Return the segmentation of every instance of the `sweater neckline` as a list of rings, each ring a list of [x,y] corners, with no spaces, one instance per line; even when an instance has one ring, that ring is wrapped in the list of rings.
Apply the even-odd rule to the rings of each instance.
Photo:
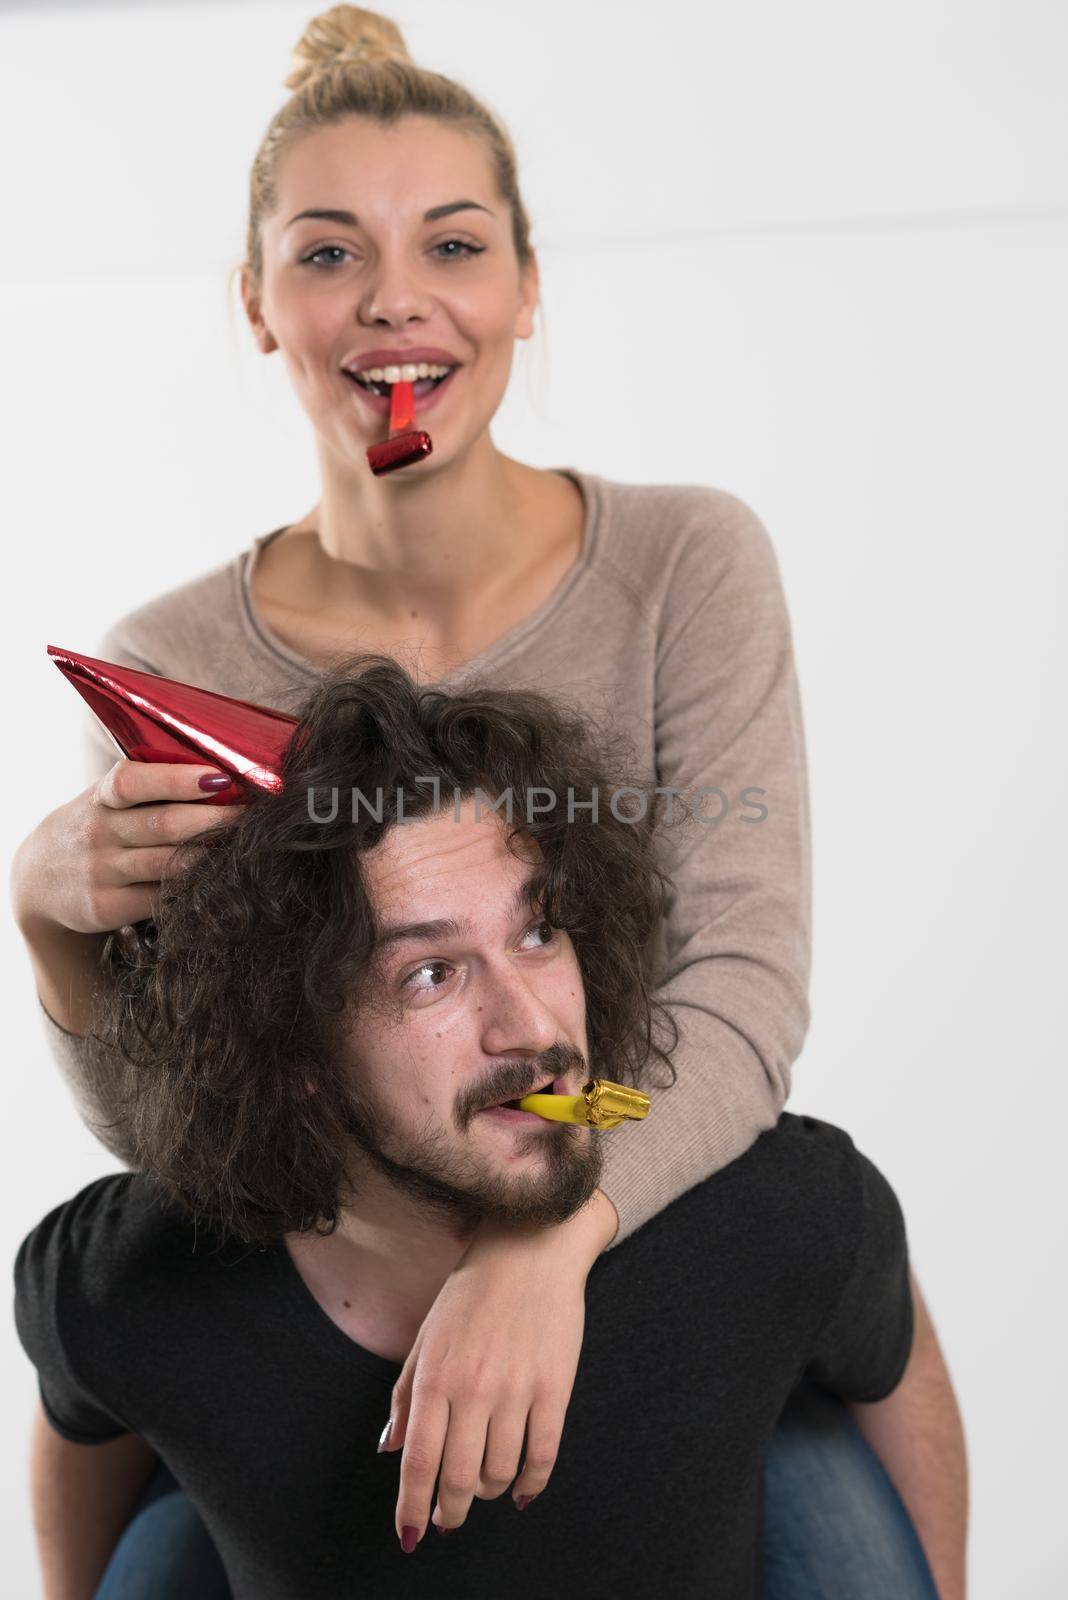
[[[571,479],[580,490],[585,510],[582,547],[577,558],[551,593],[531,613],[473,657],[424,686],[430,688],[446,687],[471,673],[495,666],[515,653],[545,626],[588,572],[599,544],[602,515],[601,485],[596,476],[572,467],[548,469]],[[289,525],[283,525],[256,539],[239,558],[239,589],[243,619],[252,636],[267,653],[310,680],[319,680],[322,671],[310,660],[293,649],[269,628],[256,608],[252,592],[252,578],[261,550],[284,533]]]

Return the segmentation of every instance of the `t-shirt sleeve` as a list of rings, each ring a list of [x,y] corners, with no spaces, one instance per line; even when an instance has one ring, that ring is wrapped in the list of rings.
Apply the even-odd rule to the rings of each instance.
[[[37,1371],[42,1407],[51,1425],[63,1438],[79,1444],[102,1444],[132,1430],[85,1384],[76,1370],[76,1328],[89,1311],[80,1288],[84,1264],[71,1214],[78,1204],[76,1199],[50,1213],[22,1243],[15,1262],[15,1320],[20,1341]]]
[[[901,1207],[891,1186],[870,1160],[850,1144],[842,1226],[843,1240],[850,1263],[844,1285],[822,1327],[806,1374],[843,1399],[868,1402],[884,1399],[897,1387],[907,1365],[913,1339],[913,1313],[906,1232]]]

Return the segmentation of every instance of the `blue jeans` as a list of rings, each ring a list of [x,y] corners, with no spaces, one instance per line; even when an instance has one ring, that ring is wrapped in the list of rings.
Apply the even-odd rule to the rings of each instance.
[[[198,1512],[161,1459],[112,1555],[93,1600],[231,1600],[229,1585],[221,1561]]]
[[[923,1549],[906,1510],[884,1468],[859,1431],[844,1404],[820,1388],[805,1383],[791,1396],[772,1437],[765,1464],[764,1558],[762,1600],[918,1600],[939,1600]]]
[[[815,1387],[804,1385],[793,1395],[772,1437],[765,1468],[764,1600],[934,1600],[938,1599],[926,1559],[905,1508],[885,1472],[841,1402]],[[112,1556],[93,1600],[231,1600],[225,1573],[201,1518],[162,1461]]]

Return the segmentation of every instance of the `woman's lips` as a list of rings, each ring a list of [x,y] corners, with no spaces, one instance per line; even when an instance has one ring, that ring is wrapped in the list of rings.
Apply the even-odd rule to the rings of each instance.
[[[343,372],[344,377],[359,398],[371,409],[388,418],[390,411],[390,395],[377,395],[362,385],[349,374]],[[439,398],[450,386],[460,368],[456,365],[446,377],[431,390],[422,395],[413,393],[414,411],[417,416],[432,408]]]

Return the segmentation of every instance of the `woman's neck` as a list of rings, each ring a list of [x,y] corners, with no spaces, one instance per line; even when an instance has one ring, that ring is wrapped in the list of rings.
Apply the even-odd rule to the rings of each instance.
[[[319,504],[292,531],[316,534],[311,577],[322,601],[343,606],[349,597],[373,604],[382,615],[402,617],[414,611],[443,617],[466,609],[475,596],[504,585],[529,566],[537,536],[535,502],[544,474],[500,454],[487,440],[485,448],[435,472],[432,457],[391,477],[377,478],[368,471],[355,478],[324,450],[319,451],[323,491]]]

